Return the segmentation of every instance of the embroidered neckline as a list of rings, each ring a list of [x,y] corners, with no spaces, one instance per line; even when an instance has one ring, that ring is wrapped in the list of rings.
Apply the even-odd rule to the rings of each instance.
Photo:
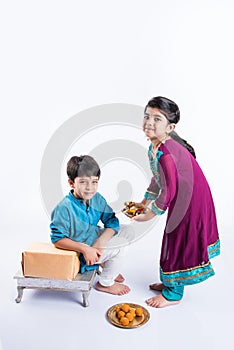
[[[158,162],[160,158],[164,153],[162,151],[158,150],[156,156],[157,157],[153,157],[152,150],[152,142],[149,148],[148,155],[149,157],[150,167],[155,177],[156,175],[157,181],[159,177],[158,168]]]

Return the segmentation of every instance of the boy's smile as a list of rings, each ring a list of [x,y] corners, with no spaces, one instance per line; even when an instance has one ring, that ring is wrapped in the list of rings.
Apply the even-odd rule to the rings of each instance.
[[[73,196],[79,199],[83,199],[85,203],[95,195],[98,189],[98,177],[94,176],[90,176],[92,177],[77,177],[74,179],[74,183],[70,178],[68,181],[70,185],[73,190]]]

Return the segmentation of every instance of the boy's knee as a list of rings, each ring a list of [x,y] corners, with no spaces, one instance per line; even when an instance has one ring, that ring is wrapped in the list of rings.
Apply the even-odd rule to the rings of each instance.
[[[136,234],[135,236],[135,231],[132,225],[120,225],[120,230],[119,234],[122,238],[123,236],[130,244],[133,240],[134,241]]]

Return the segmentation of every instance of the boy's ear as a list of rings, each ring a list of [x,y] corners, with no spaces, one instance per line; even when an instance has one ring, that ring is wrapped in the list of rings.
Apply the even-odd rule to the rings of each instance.
[[[74,188],[74,183],[69,177],[68,182],[70,186],[70,187]]]

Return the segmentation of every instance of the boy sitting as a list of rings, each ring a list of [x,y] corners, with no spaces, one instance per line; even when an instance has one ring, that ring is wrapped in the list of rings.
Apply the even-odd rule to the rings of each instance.
[[[123,276],[118,273],[123,256],[122,249],[116,248],[107,249],[112,237],[120,230],[119,221],[112,209],[107,203],[103,196],[98,191],[98,184],[101,172],[98,164],[91,156],[86,155],[82,156],[74,156],[67,162],[67,170],[68,180],[71,190],[54,209],[52,213],[50,226],[51,230],[51,240],[54,244],[56,248],[70,250],[82,253],[87,265],[99,264],[103,267],[102,272],[96,285],[97,290],[117,295],[122,295],[127,294],[130,290],[128,286],[120,283],[124,281]],[[104,228],[98,226],[99,221],[103,222]]]

